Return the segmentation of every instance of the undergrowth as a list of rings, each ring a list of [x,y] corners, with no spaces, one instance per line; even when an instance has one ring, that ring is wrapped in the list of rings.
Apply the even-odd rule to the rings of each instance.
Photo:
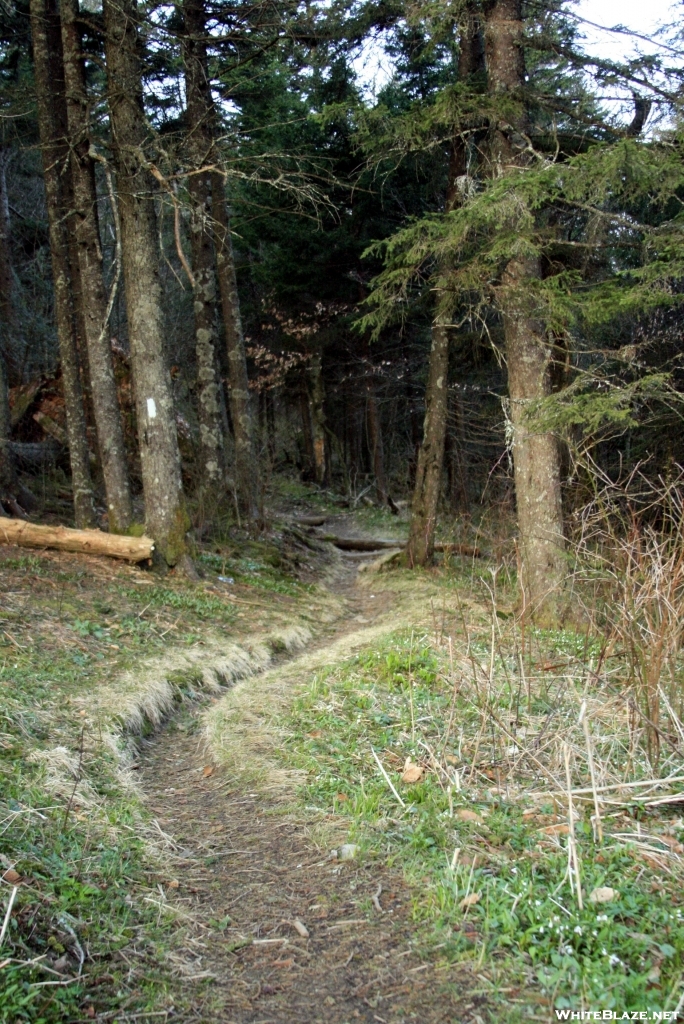
[[[500,1020],[504,992],[508,1019],[547,1019],[551,1008],[673,1011],[679,1002],[684,950],[681,883],[684,824],[678,813],[677,759],[661,766],[668,785],[646,785],[653,775],[619,680],[622,663],[615,657],[610,670],[596,674],[602,642],[570,631],[520,633],[494,615],[490,627],[476,629],[438,615],[434,635],[395,634],[383,645],[319,673],[302,691],[286,721],[288,760],[307,770],[304,802],[348,820],[351,835],[368,852],[402,869],[414,888],[414,909],[426,955],[475,964],[497,1006],[493,1019]],[[588,744],[599,791],[598,822],[589,774]],[[567,755],[572,781],[572,806],[569,810],[564,761]],[[570,857],[575,846],[581,893]]]
[[[118,734],[137,684],[143,704],[155,701],[150,658],[173,665],[169,650],[174,647],[180,669],[166,673],[166,691],[179,700],[201,696],[203,663],[197,659],[197,650],[219,654],[240,639],[239,628],[253,636],[267,624],[277,632],[308,613],[289,597],[262,596],[251,580],[223,586],[211,572],[199,584],[171,577],[161,580],[142,570],[101,560],[49,553],[18,555],[6,548],[0,551],[0,926],[8,922],[0,946],[0,1022],[54,1024],[61,1021],[134,1019],[189,1005],[193,991],[179,982],[178,971],[186,961],[181,920],[174,911],[164,841],[140,802],[129,772],[121,772],[125,738]],[[287,584],[287,573],[273,566],[272,585]],[[149,721],[143,712],[136,725],[145,735],[158,720]],[[308,602],[310,595],[294,581],[290,588]],[[117,681],[128,678],[124,701]],[[194,659],[183,661],[183,652],[194,649]]]

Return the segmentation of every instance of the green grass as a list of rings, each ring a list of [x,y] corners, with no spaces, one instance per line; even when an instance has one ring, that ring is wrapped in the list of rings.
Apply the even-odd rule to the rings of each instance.
[[[157,836],[137,795],[121,781],[119,755],[107,732],[118,735],[117,702],[99,698],[123,675],[135,677],[135,666],[202,640],[214,648],[230,639],[240,640],[236,624],[243,618],[243,631],[287,625],[297,616],[291,594],[307,602],[310,588],[299,585],[277,561],[274,545],[250,544],[248,557],[241,561],[241,600],[247,597],[247,613],[211,577],[198,583],[172,577],[161,580],[141,570],[102,561],[88,566],[76,556],[50,554],[22,555],[0,548],[0,877],[8,869],[22,876],[0,954],[0,1021],[10,1024],[85,1020],[98,1013],[152,1014],[173,1005],[180,1013],[194,997],[166,968],[167,951],[183,957],[183,930],[171,907],[165,909],[158,888],[169,882]],[[178,700],[201,700],[200,669],[169,671],[167,678]],[[11,878],[0,882],[0,928],[13,886]],[[276,591],[263,622],[259,598],[262,589]],[[81,978],[77,976],[76,941],[87,954]],[[207,555],[199,560],[218,573],[219,556]],[[69,954],[65,975],[56,974],[55,962]],[[279,604],[277,593],[289,595]]]
[[[347,819],[350,836],[370,854],[402,869],[414,888],[414,915],[425,951],[449,960],[474,960],[494,992],[504,984],[516,994],[507,1019],[535,1017],[535,991],[548,1005],[629,1010],[672,1010],[677,1003],[684,956],[684,929],[681,885],[676,877],[654,875],[633,845],[611,842],[595,844],[587,817],[577,824],[585,907],[580,911],[568,883],[566,840],[549,838],[538,829],[554,817],[554,800],[541,806],[526,797],[525,788],[539,789],[544,780],[506,792],[503,763],[490,736],[491,720],[481,729],[480,746],[487,774],[472,771],[475,740],[484,719],[469,689],[451,701],[462,667],[452,677],[446,650],[425,637],[394,635],[383,647],[355,657],[332,670],[320,672],[301,694],[284,726],[289,733],[287,760],[307,770],[309,780],[302,795],[305,803]],[[541,657],[587,657],[587,643],[579,634],[538,632],[527,638]],[[502,685],[490,709],[494,718],[525,716],[513,686]],[[406,759],[430,765],[428,747],[445,770],[427,773],[419,784],[406,785],[399,778]],[[552,686],[536,692],[529,713],[548,716],[558,701]],[[587,895],[599,887],[613,887],[620,895],[608,903],[592,904]],[[402,808],[376,766],[371,747],[377,753],[406,806]],[[490,656],[484,634],[470,644],[473,658]],[[684,839],[683,823],[678,819],[669,830],[672,837]],[[642,824],[649,832],[664,825],[648,815]],[[495,656],[495,670],[502,677],[505,659]],[[474,893],[478,902],[462,904]]]

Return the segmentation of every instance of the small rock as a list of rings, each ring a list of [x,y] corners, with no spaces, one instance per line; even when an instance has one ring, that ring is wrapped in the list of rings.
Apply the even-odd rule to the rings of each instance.
[[[607,903],[617,899],[620,895],[618,891],[610,887],[597,887],[590,893],[589,898],[590,902],[595,903]]]
[[[339,859],[343,861],[355,859],[360,849],[359,845],[353,844],[344,844],[339,850],[338,855]]]

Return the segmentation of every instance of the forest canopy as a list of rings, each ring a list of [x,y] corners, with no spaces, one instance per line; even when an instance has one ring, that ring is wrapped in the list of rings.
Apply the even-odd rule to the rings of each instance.
[[[680,298],[682,291],[681,27],[674,23],[639,54],[618,61],[585,52],[581,20],[567,1],[541,5],[516,0],[403,2],[255,3],[34,0],[4,6],[1,15],[0,260],[2,499],[6,514],[32,513],[31,476],[58,465],[71,481],[74,525],[150,535],[159,565],[191,567],[188,531],[216,522],[263,528],[269,479],[283,471],[385,507],[410,499],[409,565],[432,561],[438,515],[480,516],[486,506],[516,512],[523,601],[541,617],[562,617],[569,516],[590,496],[597,470],[615,482],[638,465],[652,481],[667,478],[681,462]],[[387,71],[375,90],[359,72],[361,52]]]

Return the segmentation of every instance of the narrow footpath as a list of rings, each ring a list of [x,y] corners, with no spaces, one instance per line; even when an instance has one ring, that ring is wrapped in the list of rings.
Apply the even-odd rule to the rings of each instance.
[[[473,972],[460,976],[458,968],[438,969],[417,954],[410,892],[397,865],[391,869],[358,855],[347,860],[321,842],[321,815],[295,805],[267,787],[245,790],[229,770],[208,764],[201,708],[184,708],[145,747],[141,775],[149,809],[169,839],[168,892],[184,921],[182,949],[177,952],[177,971],[187,980],[188,1006],[171,1020],[233,1024],[347,1024],[358,1021],[391,1024],[407,1021],[435,1024],[478,1020],[478,995],[472,995]],[[373,597],[355,583],[357,561],[346,560],[338,584],[347,599],[348,613],[330,638],[317,644],[320,649],[391,609],[392,592],[379,590]]]

